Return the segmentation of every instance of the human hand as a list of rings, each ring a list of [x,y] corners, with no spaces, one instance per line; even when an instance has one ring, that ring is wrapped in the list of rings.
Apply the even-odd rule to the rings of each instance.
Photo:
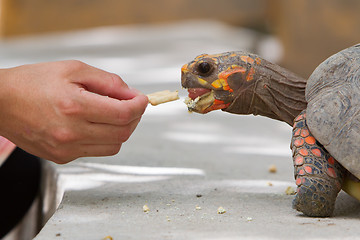
[[[104,156],[117,154],[121,147],[121,144],[129,138],[139,122],[145,110],[148,103],[147,97],[136,90],[128,87],[119,76],[90,66],[78,61],[71,60],[27,65],[6,69],[0,69],[0,135],[7,138],[21,148],[36,156],[59,163],[67,163],[79,157],[92,156]]]

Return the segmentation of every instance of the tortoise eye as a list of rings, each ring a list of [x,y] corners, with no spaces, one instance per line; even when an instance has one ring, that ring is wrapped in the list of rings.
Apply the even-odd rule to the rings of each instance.
[[[207,62],[201,62],[198,66],[197,68],[198,72],[202,75],[208,75],[210,73],[212,69],[211,65]]]

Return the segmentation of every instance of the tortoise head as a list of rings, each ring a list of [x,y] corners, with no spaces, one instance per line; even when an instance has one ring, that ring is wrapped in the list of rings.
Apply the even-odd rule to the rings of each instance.
[[[242,52],[227,52],[225,53],[212,55],[204,54],[198,56],[192,61],[182,67],[181,71],[182,73],[181,78],[182,86],[188,90],[189,95],[186,101],[189,111],[194,111],[200,113],[206,113],[214,110],[221,109],[229,112],[241,114],[248,114],[252,99],[253,93],[252,89],[255,87],[255,76],[256,66],[260,64],[262,60],[255,55]]]

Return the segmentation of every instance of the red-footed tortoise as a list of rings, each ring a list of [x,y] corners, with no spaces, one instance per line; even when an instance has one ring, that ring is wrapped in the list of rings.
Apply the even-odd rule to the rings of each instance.
[[[279,66],[265,60],[256,55],[240,51],[211,55],[204,54],[197,57],[192,61],[182,67],[181,85],[188,90],[189,96],[186,102],[190,111],[205,113],[219,109],[230,113],[262,115],[285,122],[293,127],[291,146],[293,155],[294,171],[297,187],[297,193],[293,202],[293,207],[308,216],[326,217],[332,215],[337,195],[341,189],[360,200],[360,51],[360,43],[333,55],[318,66],[307,81]]]

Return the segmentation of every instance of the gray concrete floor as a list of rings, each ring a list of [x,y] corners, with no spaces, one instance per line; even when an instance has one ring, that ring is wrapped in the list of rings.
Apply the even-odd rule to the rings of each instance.
[[[124,144],[119,154],[112,157],[79,159],[69,164],[61,166],[50,164],[56,173],[57,189],[60,206],[35,239],[102,239],[109,235],[114,239],[327,239],[359,239],[360,204],[342,192],[338,198],[334,218],[311,218],[305,217],[291,208],[292,196],[285,193],[287,186],[295,189],[290,148],[291,128],[285,124],[261,117],[233,115],[219,111],[203,115],[188,113],[185,104],[180,100],[147,109],[140,124],[128,142]],[[165,89],[179,90],[182,100],[187,93],[180,87],[180,66],[200,54],[242,49],[258,53],[271,60],[276,60],[281,53],[274,39],[248,30],[229,27],[216,22],[184,22],[175,24],[155,26],[133,26],[117,28],[108,28],[0,42],[0,66],[5,67],[34,62],[67,59],[78,59],[100,68],[117,73],[130,85],[146,93]],[[270,165],[276,165],[277,173],[269,172]],[[220,206],[227,211],[223,214],[216,213]],[[148,205],[150,211],[144,212],[143,205]]]

